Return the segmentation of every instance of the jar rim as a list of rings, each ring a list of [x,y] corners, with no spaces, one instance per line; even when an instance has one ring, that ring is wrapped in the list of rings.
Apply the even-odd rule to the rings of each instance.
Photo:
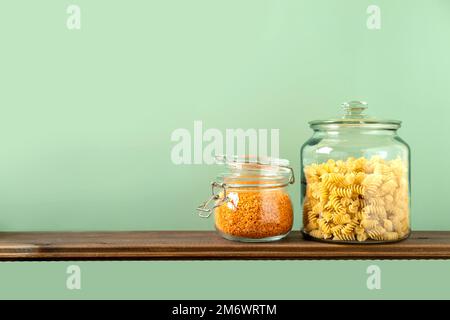
[[[256,165],[276,167],[282,167],[289,166],[290,162],[286,159],[277,158],[265,156],[243,155],[218,155],[214,157],[217,164],[223,164],[231,166],[247,166]]]
[[[398,120],[387,120],[365,119],[356,119],[352,120],[348,119],[332,119],[328,120],[318,120],[310,121],[309,124],[312,129],[329,129],[352,128],[373,129],[388,130],[396,130],[400,128],[402,122]]]

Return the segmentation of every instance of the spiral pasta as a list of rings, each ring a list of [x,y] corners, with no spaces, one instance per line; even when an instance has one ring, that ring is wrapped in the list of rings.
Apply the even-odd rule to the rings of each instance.
[[[331,159],[324,163],[307,165],[304,170],[306,181],[306,189],[303,208],[304,212],[304,231],[314,238],[342,241],[394,241],[407,237],[410,231],[409,214],[408,167],[400,158],[393,160],[385,160],[380,157],[376,156],[370,159],[364,158],[341,160],[335,161]]]

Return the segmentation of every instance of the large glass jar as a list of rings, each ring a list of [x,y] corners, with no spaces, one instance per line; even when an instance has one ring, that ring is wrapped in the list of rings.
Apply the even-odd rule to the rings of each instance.
[[[410,233],[410,148],[396,133],[402,122],[393,120],[377,120],[366,115],[367,103],[354,101],[343,104],[344,116],[339,119],[313,121],[309,123],[314,132],[313,136],[304,144],[301,151],[302,175],[303,233],[307,238],[326,241],[349,243],[377,243],[398,241],[407,238]]]
[[[201,217],[208,218],[214,211],[216,230],[225,238],[230,240],[248,242],[265,242],[283,239],[291,231],[293,224],[293,210],[291,200],[287,189],[290,184],[294,183],[293,169],[289,167],[289,161],[280,159],[246,157],[218,157],[216,161],[226,167],[226,172],[218,176],[212,184],[212,197],[198,208]]]

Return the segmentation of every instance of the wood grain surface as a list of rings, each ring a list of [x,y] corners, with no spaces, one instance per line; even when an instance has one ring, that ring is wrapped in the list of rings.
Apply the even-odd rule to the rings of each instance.
[[[450,231],[417,231],[407,240],[398,243],[377,245],[348,245],[323,243],[304,240],[300,232],[292,232],[286,239],[272,243],[242,243],[234,242],[223,239],[213,231],[138,231],[134,232],[8,232],[0,233],[0,260],[5,261],[92,260],[247,260],[270,259],[295,259],[299,260],[338,259],[450,259]]]

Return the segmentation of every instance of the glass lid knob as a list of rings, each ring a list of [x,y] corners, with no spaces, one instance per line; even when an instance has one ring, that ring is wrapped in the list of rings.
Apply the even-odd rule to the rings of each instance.
[[[363,101],[348,101],[350,102],[346,102],[341,105],[344,113],[343,118],[346,119],[365,118],[368,116],[364,113],[368,107],[367,103]]]

